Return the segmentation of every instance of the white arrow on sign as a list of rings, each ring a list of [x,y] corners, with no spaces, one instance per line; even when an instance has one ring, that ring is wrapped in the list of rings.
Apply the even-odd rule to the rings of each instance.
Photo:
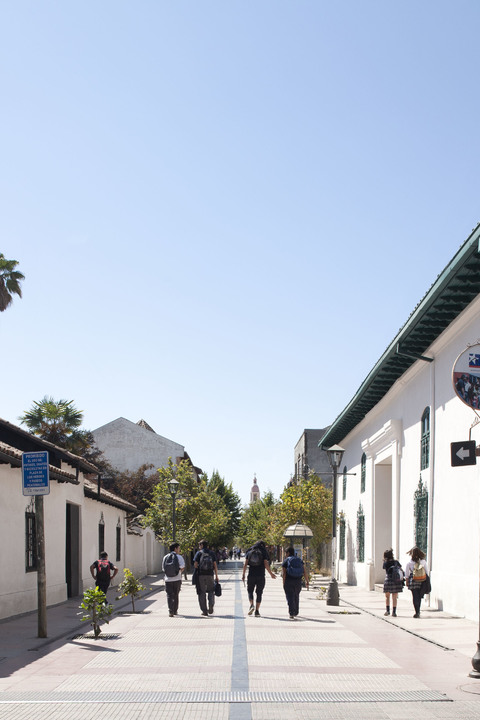
[[[470,452],[469,450],[462,447],[456,452],[457,457],[461,460],[463,461],[465,458],[470,456]]]

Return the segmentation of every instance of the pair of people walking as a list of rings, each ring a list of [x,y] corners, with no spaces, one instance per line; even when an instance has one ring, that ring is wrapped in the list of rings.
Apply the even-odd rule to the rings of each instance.
[[[200,550],[194,555],[194,565],[195,569],[192,582],[196,585],[199,604],[203,616],[213,614],[215,601],[215,588],[214,577],[218,584],[218,573],[215,553],[210,550],[207,540],[201,540],[199,544]],[[168,608],[170,617],[178,616],[179,600],[182,582],[182,575],[185,571],[185,562],[179,551],[179,543],[174,542],[169,547],[169,553],[164,557],[162,565],[164,576]]]
[[[412,599],[415,612],[413,618],[420,618],[421,599],[431,591],[428,566],[425,560],[425,553],[415,545],[408,553],[412,559],[407,563],[404,573],[399,561],[395,559],[392,549],[385,551],[383,567],[385,571],[384,590],[386,605],[385,616],[390,615],[390,597],[392,602],[392,617],[397,617],[397,608],[398,594],[403,592],[404,582],[412,593]]]

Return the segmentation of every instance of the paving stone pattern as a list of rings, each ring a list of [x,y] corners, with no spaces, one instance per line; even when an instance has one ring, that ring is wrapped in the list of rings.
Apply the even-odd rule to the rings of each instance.
[[[446,650],[435,638],[455,639],[454,625],[438,615],[428,628],[428,619],[410,622],[411,610],[405,597],[403,619],[386,622],[381,617],[382,598],[341,587],[341,608],[329,609],[314,591],[301,593],[299,619],[290,621],[280,578],[267,580],[260,617],[248,616],[248,600],[240,579],[241,563],[227,563],[221,567],[223,595],[217,599],[214,614],[205,618],[200,614],[196,594],[190,582],[183,583],[178,617],[169,618],[164,591],[145,597],[138,602],[139,613],[117,613],[98,641],[77,631],[46,645],[33,639],[22,648],[17,624],[19,643],[15,648],[13,627],[0,623],[0,720],[62,720],[119,719],[154,720],[256,720],[344,720],[463,719],[480,720],[480,687],[467,676],[470,668],[466,655],[454,649]],[[372,603],[381,603],[375,612]]]

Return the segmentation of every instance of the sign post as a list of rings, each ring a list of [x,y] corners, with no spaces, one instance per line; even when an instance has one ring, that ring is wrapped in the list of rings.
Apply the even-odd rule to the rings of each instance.
[[[30,496],[35,496],[35,519],[37,543],[37,576],[38,638],[47,638],[46,588],[45,542],[44,527],[44,515],[43,496],[50,493],[49,474],[49,459],[47,451],[22,453],[22,477],[23,495]]]

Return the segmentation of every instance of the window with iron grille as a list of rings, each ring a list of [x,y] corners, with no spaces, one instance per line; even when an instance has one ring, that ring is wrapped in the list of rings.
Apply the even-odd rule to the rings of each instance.
[[[424,411],[421,420],[421,471],[429,467],[429,456],[430,434],[430,409],[428,406]]]
[[[419,482],[417,489],[414,494],[414,506],[415,528],[415,545],[421,549],[427,555],[428,546],[428,491],[426,485],[422,483],[421,476]]]
[[[117,562],[121,560],[121,527],[117,525],[116,530],[116,560]]]
[[[345,518],[341,516],[339,524],[339,560],[345,560],[345,547],[346,529],[346,525]]]
[[[361,458],[361,490],[360,488],[361,493],[365,493],[366,483],[366,455],[364,452]]]
[[[348,467],[344,466],[343,473],[343,486],[342,499],[346,501],[347,489],[347,468]]]
[[[32,512],[25,512],[25,541],[26,561],[25,566],[26,572],[32,572],[37,570],[37,551],[36,528],[36,523],[35,514]]]
[[[363,511],[362,505],[360,503],[357,513],[357,560],[360,564],[364,562],[365,552],[365,517]]]
[[[99,554],[104,551],[105,547],[105,527],[104,522],[100,522],[98,526],[98,536]]]

